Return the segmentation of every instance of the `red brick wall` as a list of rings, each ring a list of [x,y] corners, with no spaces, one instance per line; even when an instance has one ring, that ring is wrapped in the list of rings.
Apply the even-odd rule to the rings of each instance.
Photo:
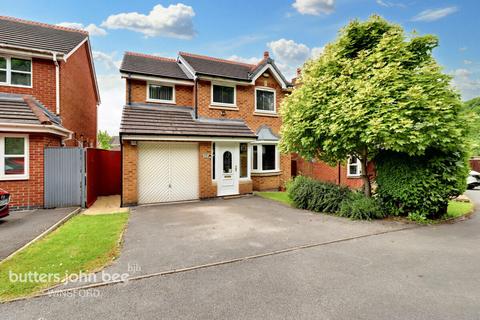
[[[193,86],[175,85],[175,99],[176,103],[171,105],[184,106],[188,106],[193,107],[194,99],[193,90]],[[145,103],[147,96],[147,82],[142,80],[127,80],[131,85],[131,103]],[[129,88],[127,82],[126,91],[126,101],[128,101],[128,92]],[[154,103],[153,101],[148,103]]]
[[[138,201],[138,189],[137,185],[138,173],[138,146],[132,146],[129,141],[122,143],[122,205],[128,206],[129,205],[136,205]]]
[[[55,70],[55,66],[52,60],[37,59],[33,57],[32,62],[32,88],[26,88],[11,86],[4,86],[0,85],[0,92],[4,93],[27,94],[32,95],[49,109],[53,112],[55,112],[56,106]]]
[[[44,134],[29,134],[29,180],[11,181],[0,181],[0,188],[4,189],[12,195],[11,208],[28,208],[43,207],[44,201],[44,147],[49,146],[60,146],[61,140],[55,136]]]
[[[294,158],[297,163],[297,175],[302,175],[310,177],[321,181],[330,182],[347,186],[351,188],[361,188],[363,185],[362,179],[359,177],[347,177],[347,168],[346,164],[342,164],[335,166],[330,166],[324,162],[320,161],[308,161],[298,156],[294,155]],[[368,167],[369,175],[374,175],[374,166],[371,162]],[[340,168],[340,174],[339,171],[339,166]]]
[[[81,135],[86,143],[85,146],[96,146],[97,122],[97,100],[95,90],[95,85],[92,73],[88,47],[86,43],[70,56],[66,63],[62,62],[60,70],[60,114],[62,118],[63,124],[67,129],[73,131],[77,140],[81,140]],[[70,140],[67,144],[72,146],[77,145],[74,141]]]

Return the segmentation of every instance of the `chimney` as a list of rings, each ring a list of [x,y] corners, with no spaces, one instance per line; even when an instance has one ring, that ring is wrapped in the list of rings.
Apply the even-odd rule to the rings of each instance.
[[[297,77],[301,75],[301,68],[297,68],[296,71],[296,73]]]
[[[268,51],[264,51],[264,59],[268,59],[269,57],[269,52]]]

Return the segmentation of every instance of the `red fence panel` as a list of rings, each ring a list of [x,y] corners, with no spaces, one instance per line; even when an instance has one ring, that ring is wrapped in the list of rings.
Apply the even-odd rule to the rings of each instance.
[[[104,196],[121,194],[121,151],[111,151],[98,149],[88,148],[86,158],[87,164],[86,168],[87,180],[87,207],[90,207],[94,203],[98,196]]]
[[[480,158],[473,158],[475,159],[471,159],[470,162],[471,169],[475,171],[480,172]]]

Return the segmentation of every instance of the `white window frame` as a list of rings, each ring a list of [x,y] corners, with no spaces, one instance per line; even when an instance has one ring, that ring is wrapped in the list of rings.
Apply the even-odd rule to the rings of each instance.
[[[222,82],[211,82],[211,105],[214,106],[226,107],[235,108],[237,107],[236,100],[236,95],[237,97],[236,90],[237,92],[236,86],[235,84],[231,84]],[[212,99],[214,98],[213,90],[214,86],[232,87],[234,89],[233,98],[233,104],[227,103],[216,102]]]
[[[158,82],[147,82],[146,97],[146,101],[149,102],[163,103],[172,104],[176,104],[176,88],[175,84],[170,83]],[[172,98],[172,100],[157,99],[150,98],[150,86],[159,86],[172,87],[173,91]]]
[[[255,142],[251,144],[250,156],[251,158],[251,173],[275,173],[280,171],[280,154],[278,146],[278,142],[264,141],[258,141],[260,142]],[[262,170],[263,164],[263,153],[261,148],[265,145],[274,145],[275,147],[275,169],[271,170]],[[257,169],[253,169],[253,147],[257,145]]]
[[[276,114],[276,90],[272,88],[268,87],[255,87],[255,97],[254,95],[255,102],[254,100],[255,108],[255,113],[261,113],[272,114]],[[257,109],[257,92],[259,91],[268,91],[273,92],[274,96],[274,100],[273,111],[265,110],[261,110]]]
[[[239,168],[240,166],[240,154],[241,150],[240,149],[240,145],[241,143],[245,143],[247,146],[247,176],[245,177],[241,177],[240,174],[241,173],[239,169],[239,179],[242,181],[246,181],[251,179],[251,155],[250,157],[251,149],[250,144],[247,142],[242,142],[240,143],[239,144]]]
[[[358,157],[355,157],[357,161],[355,162],[357,163],[353,163],[352,160],[353,157],[352,156],[348,158],[347,163],[347,177],[360,177],[362,173],[361,161],[360,160]],[[351,166],[355,166],[357,168],[357,172],[358,173],[354,174],[350,172],[350,168]]]
[[[0,55],[0,57],[5,59],[6,61],[6,69],[1,69],[6,71],[6,82],[0,82],[0,85],[11,86],[11,87],[32,88],[33,86],[33,62],[31,58],[27,57],[16,56],[4,55]],[[30,72],[13,70],[11,68],[11,60],[12,58],[16,59],[29,60],[31,65],[31,70]],[[11,81],[11,73],[13,72],[15,73],[30,74],[30,86],[26,85],[12,84]]]
[[[29,138],[28,134],[0,134],[0,181],[21,180],[29,180]],[[24,166],[25,164],[24,174],[18,175],[5,175],[5,158],[9,157],[24,157],[25,159]],[[5,138],[24,138],[24,155],[11,155],[5,156]]]

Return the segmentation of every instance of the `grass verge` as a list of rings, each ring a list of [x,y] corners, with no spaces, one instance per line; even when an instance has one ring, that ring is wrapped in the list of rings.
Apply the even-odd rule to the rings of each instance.
[[[128,213],[117,213],[115,214],[87,216],[83,215],[77,215],[49,235],[28,247],[0,265],[0,301],[4,301],[31,295],[60,283],[66,277],[73,274],[92,272],[99,270],[119,255],[121,237],[128,219]]]
[[[446,215],[445,214],[444,219],[449,219],[456,218],[460,217],[469,213],[473,210],[473,203],[471,202],[450,201],[449,201],[449,203]]]
[[[293,202],[292,201],[288,196],[287,192],[255,192],[255,194],[261,197],[268,199],[273,200],[286,204],[290,206],[293,206]]]

